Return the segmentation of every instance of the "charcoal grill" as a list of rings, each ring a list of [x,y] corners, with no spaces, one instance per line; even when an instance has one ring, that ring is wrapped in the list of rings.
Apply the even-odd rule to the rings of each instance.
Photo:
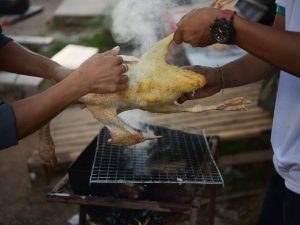
[[[204,134],[200,135],[191,134],[176,130],[173,130],[161,127],[148,125],[143,125],[143,130],[149,130],[155,133],[155,135],[162,136],[163,138],[135,145],[127,148],[115,146],[106,143],[110,137],[108,131],[105,127],[98,136],[97,147],[94,158],[90,180],[90,184],[94,185],[106,183],[156,183],[207,184],[223,184],[223,180],[211,154],[207,139]]]
[[[214,137],[210,137],[206,138],[204,134],[198,135],[192,134],[157,126],[145,125],[147,130],[151,130],[157,135],[163,136],[163,138],[147,143],[140,144],[127,148],[109,145],[107,142],[109,138],[109,133],[106,128],[102,129],[71,166],[68,173],[47,196],[49,201],[80,205],[80,224],[85,224],[85,216],[90,207],[96,207],[101,210],[105,207],[140,210],[150,210],[160,212],[190,213],[191,217],[191,224],[198,224],[200,205],[204,184],[209,184],[209,201],[208,220],[209,224],[213,224],[215,194],[217,185],[223,184],[223,180],[213,158],[217,150],[218,138]],[[117,186],[123,184],[142,184],[146,186],[151,187],[149,192],[155,190],[155,186],[164,186],[168,188],[164,195],[172,190],[178,191],[188,185],[194,188],[193,196],[187,201],[171,201],[166,198],[156,197],[150,193],[151,198],[128,199],[113,193]],[[66,192],[66,187],[69,182],[73,193]],[[178,200],[182,195],[175,192],[174,192]]]

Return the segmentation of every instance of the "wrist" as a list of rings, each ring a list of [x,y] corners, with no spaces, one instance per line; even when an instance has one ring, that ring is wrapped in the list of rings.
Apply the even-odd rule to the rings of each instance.
[[[218,85],[217,85],[219,90],[218,91],[224,90],[225,88],[225,83],[224,72],[223,68],[218,65],[216,65],[218,66],[214,68],[217,70],[217,76],[219,76],[215,79],[218,81]]]
[[[91,85],[89,81],[87,79],[79,70],[74,70],[76,71],[71,72],[69,76],[65,79],[68,80],[71,82],[71,86],[75,88],[79,96],[79,98],[87,94],[92,92],[91,89]]]
[[[216,16],[214,21],[210,26],[209,28],[211,37],[215,43],[226,44],[233,44],[235,37],[235,33],[234,18],[236,14],[236,12],[231,10],[220,10],[218,14]]]
[[[235,74],[234,70],[231,65],[232,64],[226,64],[220,67],[223,73],[224,83],[224,89],[229,88],[231,88],[239,86],[236,82],[237,82],[237,81],[234,75]]]
[[[249,32],[249,23],[251,23],[240,16],[236,14],[233,23],[234,28],[235,26],[235,36],[233,42],[235,44],[239,46],[240,46],[241,42],[245,41],[246,38],[249,37],[247,33]]]
[[[221,90],[225,89],[225,85],[224,70],[223,71],[222,67],[218,66],[217,68],[219,72],[219,77],[220,75],[219,79],[220,77],[219,81],[220,79],[220,89],[221,87],[220,91]]]

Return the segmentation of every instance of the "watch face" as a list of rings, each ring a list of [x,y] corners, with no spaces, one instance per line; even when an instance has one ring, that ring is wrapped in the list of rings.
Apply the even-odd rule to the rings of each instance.
[[[229,43],[232,39],[233,38],[234,30],[231,22],[224,19],[217,19],[211,26],[210,28],[212,37],[215,42],[225,44],[225,43]]]
[[[217,29],[215,33],[215,38],[218,43],[227,43],[230,39],[230,33],[228,28],[229,27],[225,25],[227,24],[222,24],[222,25],[217,27],[216,29]]]

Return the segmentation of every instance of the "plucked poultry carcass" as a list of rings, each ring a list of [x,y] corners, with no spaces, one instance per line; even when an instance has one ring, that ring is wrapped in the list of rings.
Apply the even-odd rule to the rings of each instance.
[[[215,105],[209,106],[195,105],[192,107],[179,106],[175,104],[176,100],[184,93],[195,90],[204,86],[205,82],[204,77],[191,71],[188,71],[166,63],[166,57],[168,49],[173,37],[172,35],[159,42],[144,54],[140,60],[133,57],[123,57],[128,64],[129,70],[127,74],[129,77],[129,86],[126,92],[115,94],[89,94],[83,97],[81,101],[85,104],[94,117],[104,124],[109,130],[111,134],[110,144],[129,145],[142,142],[148,139],[160,138],[153,136],[147,136],[135,129],[124,123],[117,115],[123,111],[137,108],[152,112],[163,113],[186,112],[201,112],[209,110],[244,110],[246,102],[244,98],[238,97]],[[39,137],[40,141],[38,150],[41,159],[50,164],[56,164],[57,160],[55,153],[55,145],[51,136],[50,129],[50,125],[46,124],[39,132]],[[207,6],[216,8],[233,10],[238,0],[214,0]]]
[[[239,110],[244,109],[244,98],[236,98],[217,105],[209,106],[196,105],[189,107],[176,104],[176,100],[186,92],[191,92],[204,86],[205,84],[205,78],[197,73],[188,70],[182,69],[174,65],[170,65],[166,63],[166,56],[168,52],[168,47],[174,38],[172,34],[158,43],[142,56],[140,60],[133,62],[129,65],[129,71],[126,73],[129,78],[128,90],[124,92],[113,94],[89,94],[83,97],[81,101],[86,105],[88,109],[93,115],[97,119],[109,129],[111,135],[110,144],[126,146],[142,142],[148,139],[158,138],[154,136],[145,136],[139,131],[125,124],[117,115],[122,112],[133,109],[139,109],[151,112],[160,113],[193,112],[201,112],[209,110]]]
[[[128,61],[129,72],[125,73],[129,76],[128,90],[122,92],[110,94],[89,94],[81,98],[81,102],[85,104],[87,108],[93,115],[98,120],[109,129],[111,137],[109,144],[127,146],[142,142],[148,139],[154,139],[159,137],[153,136],[148,136],[124,123],[117,115],[121,112],[134,109],[139,109],[151,112],[160,113],[166,113],[189,112],[198,113],[210,110],[245,110],[245,99],[241,97],[235,98],[215,105],[205,106],[197,104],[190,107],[176,104],[176,100],[185,93],[191,92],[204,86],[206,82],[203,76],[192,71],[183,69],[166,63],[166,57],[168,52],[168,48],[173,39],[173,34],[157,43],[150,49],[139,59]],[[56,158],[54,152],[54,144],[50,135],[49,125],[40,130],[40,155],[43,160],[52,163],[56,163]],[[126,56],[123,61],[126,62]]]

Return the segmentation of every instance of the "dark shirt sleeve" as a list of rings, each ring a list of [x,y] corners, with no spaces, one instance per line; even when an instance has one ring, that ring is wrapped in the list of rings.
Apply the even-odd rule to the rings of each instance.
[[[12,39],[2,34],[2,28],[0,25],[0,48],[1,48],[8,42],[12,40]]]
[[[0,150],[7,148],[18,143],[16,125],[15,115],[13,110],[10,104],[0,101]],[[8,42],[12,39],[2,34],[2,29],[0,25],[0,48],[1,48]]]
[[[0,101],[0,150],[7,148],[18,143],[15,115],[11,105],[7,103],[3,102]]]

